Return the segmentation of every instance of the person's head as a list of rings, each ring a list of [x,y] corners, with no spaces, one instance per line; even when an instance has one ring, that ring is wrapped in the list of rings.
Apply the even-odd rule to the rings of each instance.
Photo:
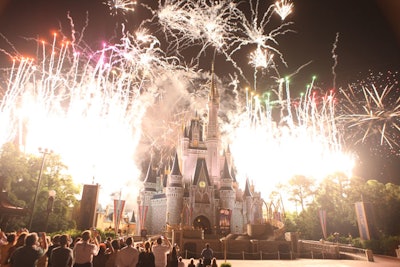
[[[16,238],[16,234],[15,233],[11,233],[7,235],[7,241],[9,244],[13,244],[15,242]]]
[[[53,244],[56,245],[60,244],[60,239],[61,235],[57,234],[53,236],[52,241]]]
[[[194,258],[191,258],[190,261],[191,264],[194,264]]]
[[[31,246],[35,245],[38,241],[38,235],[36,233],[32,233],[28,235],[25,240],[25,246]]]
[[[161,245],[162,243],[162,237],[159,237],[159,239],[158,237],[156,241],[158,245]]]
[[[20,234],[17,239],[16,245],[17,247],[22,246],[25,244],[25,240],[28,234],[27,232],[24,232],[20,233]]]
[[[178,258],[179,263],[180,262],[182,262],[182,260],[183,260],[181,256]]]
[[[59,244],[62,246],[68,246],[69,240],[69,236],[65,234],[61,235],[59,237]]]
[[[145,250],[148,251],[150,250],[150,243],[147,241],[145,244]]]
[[[99,254],[105,254],[107,248],[106,244],[102,243],[100,244],[99,245]]]
[[[119,240],[114,239],[114,240],[111,241],[111,245],[114,250],[119,250],[120,248],[120,244]]]
[[[88,230],[84,230],[86,231],[82,232],[82,239],[83,241],[87,241],[90,240],[91,236],[91,232]]]
[[[201,265],[202,261],[202,258],[199,258],[199,262]]]
[[[133,244],[133,240],[132,237],[128,237],[125,242],[127,246],[131,246]]]
[[[208,244],[210,243],[206,243],[206,248],[208,249],[210,245]]]
[[[215,264],[216,264],[216,260],[215,256],[212,260],[212,263]]]

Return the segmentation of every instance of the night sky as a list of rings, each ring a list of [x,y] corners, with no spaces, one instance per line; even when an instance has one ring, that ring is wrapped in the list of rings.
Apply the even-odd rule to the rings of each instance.
[[[338,65],[335,69],[337,87],[344,86],[366,77],[370,71],[375,72],[400,71],[400,0],[298,0],[293,2],[295,6],[294,12],[287,18],[295,23],[290,28],[297,32],[278,37],[279,44],[278,48],[284,55],[285,59],[288,63],[288,67],[280,66],[281,75],[290,74],[307,62],[311,62],[294,77],[294,86],[305,87],[305,83],[310,80],[312,75],[317,75],[319,83],[330,89],[333,85],[333,78],[332,67],[334,63],[332,56],[332,51],[337,33],[339,34],[336,51]],[[51,33],[61,27],[67,34],[70,28],[67,16],[69,10],[78,31],[82,30],[87,11],[89,15],[89,25],[85,33],[85,41],[95,50],[100,48],[103,41],[110,39],[116,26],[126,19],[128,27],[133,29],[143,18],[149,15],[148,11],[138,8],[136,12],[124,16],[109,16],[109,8],[105,5],[103,0],[0,0],[0,33],[6,37],[22,55],[35,53],[32,42],[25,39],[41,37],[51,42],[52,38]],[[368,149],[361,147],[364,156],[358,172],[371,178],[378,178],[385,182],[390,181],[400,184],[400,161],[398,157],[380,158],[375,155]],[[12,53],[14,49],[4,39],[0,37],[0,48]],[[0,67],[7,67],[10,61],[8,57],[0,55]],[[145,1],[140,2],[154,5],[155,1]],[[379,163],[372,168],[371,162]],[[265,1],[269,5],[274,1]]]

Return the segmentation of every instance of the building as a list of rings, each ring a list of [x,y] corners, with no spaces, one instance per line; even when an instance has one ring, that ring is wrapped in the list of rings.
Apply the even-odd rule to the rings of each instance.
[[[262,222],[262,200],[259,192],[255,192],[253,187],[247,179],[244,189],[240,189],[232,170],[234,170],[233,161],[229,148],[222,148],[221,144],[218,121],[218,113],[220,105],[220,97],[214,81],[214,73],[212,73],[208,104],[208,122],[204,124],[198,116],[194,116],[183,129],[173,162],[164,170],[156,169],[150,162],[146,176],[143,182],[143,186],[138,197],[138,207],[137,234],[158,234],[171,229],[202,229],[205,234],[224,234],[233,233],[238,234],[245,233],[248,224],[258,224]],[[221,156],[220,151],[224,151]]]

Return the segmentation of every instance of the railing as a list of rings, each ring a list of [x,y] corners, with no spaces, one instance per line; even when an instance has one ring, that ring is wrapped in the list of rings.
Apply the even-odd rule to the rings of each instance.
[[[244,260],[275,260],[288,259],[292,260],[295,259],[295,255],[292,251],[288,252],[282,252],[278,251],[269,253],[260,251],[258,252],[252,253],[243,251],[241,252],[227,252],[225,256],[229,259]],[[195,252],[187,250],[185,250],[184,255],[180,255],[186,259],[191,258],[198,258],[201,256]],[[218,259],[223,259],[224,257],[224,252],[222,252],[214,251],[214,256]]]
[[[277,260],[286,259],[293,260],[297,258],[326,259],[351,259],[358,260],[373,261],[373,255],[371,250],[363,249],[341,244],[329,242],[312,241],[306,240],[301,240],[299,243],[299,253],[295,253],[292,251],[284,251],[266,252],[260,251],[252,253],[244,251],[240,252],[226,252],[226,259],[247,260]],[[190,258],[201,258],[200,254],[194,251],[186,250],[181,252],[181,256],[187,259]],[[218,259],[224,259],[224,251],[214,251],[214,256]]]
[[[373,255],[371,250],[358,248],[347,245],[336,243],[328,242],[324,241],[324,242],[317,241],[302,240],[298,242],[300,246],[300,251],[299,257],[304,258],[310,258],[314,259],[318,258],[323,259],[329,258],[348,259],[360,260],[373,261]]]

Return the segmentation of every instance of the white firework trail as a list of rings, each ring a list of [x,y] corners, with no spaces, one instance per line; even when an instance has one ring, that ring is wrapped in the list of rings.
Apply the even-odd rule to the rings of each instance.
[[[13,66],[10,71],[5,94],[0,101],[0,122],[2,126],[1,144],[10,141],[17,136],[21,141],[22,149],[28,152],[36,152],[38,147],[48,147],[60,154],[76,180],[89,184],[93,176],[107,191],[116,186],[114,178],[122,182],[137,181],[140,176],[140,170],[133,164],[134,156],[140,157],[137,149],[142,133],[142,121],[148,107],[161,97],[161,91],[165,89],[159,80],[174,76],[176,80],[189,80],[184,75],[190,75],[190,69],[182,69],[176,57],[166,57],[160,49],[158,40],[153,36],[147,35],[142,31],[139,38],[126,34],[119,44],[107,45],[90,55],[80,54],[76,45],[73,50],[68,42],[58,46],[56,36],[51,44],[41,43],[41,60],[36,63],[33,59],[15,58]],[[172,84],[173,89],[178,86]]]
[[[355,156],[350,152],[345,152],[343,137],[337,126],[337,117],[335,113],[335,107],[337,102],[334,92],[331,91],[324,95],[318,95],[317,91],[311,85],[306,92],[298,98],[291,98],[287,95],[280,100],[279,96],[270,91],[260,96],[253,94],[248,94],[248,104],[246,110],[240,115],[236,114],[232,119],[235,125],[227,138],[231,141],[231,150],[237,169],[237,176],[242,182],[244,177],[252,179],[257,186],[261,186],[264,196],[274,190],[274,186],[280,183],[284,184],[295,175],[303,175],[319,182],[330,174],[340,172],[350,176],[355,162]],[[289,84],[286,79],[278,85],[286,88]],[[284,93],[290,90],[283,88]]]
[[[129,12],[134,12],[137,5],[137,3],[136,1],[128,0],[109,0],[103,3],[109,7],[110,13],[111,15],[116,16],[120,12],[124,15],[125,15]]]
[[[237,63],[235,59],[236,55],[246,47],[256,47],[256,51],[252,56],[252,62],[258,64],[264,59],[265,54],[256,52],[268,50],[278,55],[285,66],[286,64],[283,55],[275,46],[278,44],[277,37],[293,31],[287,27],[293,23],[289,22],[284,23],[268,32],[267,31],[271,19],[275,11],[275,6],[271,5],[264,10],[264,6],[256,2],[250,1],[247,7],[243,7],[250,10],[250,14],[248,15],[240,9],[240,5],[244,5],[244,3],[232,1],[211,1],[203,0],[199,1],[189,0],[168,0],[170,1],[160,2],[157,10],[153,10],[148,7],[155,15],[150,21],[157,21],[162,27],[164,33],[169,41],[169,50],[179,54],[185,50],[190,48],[191,51],[198,47],[196,59],[198,63],[201,56],[205,53],[206,49],[210,47],[225,57],[240,74],[243,79],[247,80],[241,68]],[[270,64],[266,67],[274,65]],[[254,58],[258,56],[261,58]]]
[[[293,12],[293,7],[294,7],[293,3],[290,2],[290,0],[279,0],[281,1],[276,1],[275,6],[275,12],[277,12],[283,21],[284,20],[285,20],[287,16]]]
[[[318,178],[334,172],[350,172],[354,160],[344,150],[335,115],[335,95],[331,92],[319,98],[312,83],[304,95],[293,99],[290,94],[289,79],[282,79],[277,71],[276,56],[286,66],[283,54],[277,49],[278,37],[290,32],[290,21],[268,31],[273,14],[280,14],[282,21],[291,12],[292,4],[286,0],[265,8],[258,2],[249,1],[248,14],[240,9],[243,4],[232,1],[195,1],[169,0],[159,3],[157,11],[147,6],[153,13],[154,17],[141,23],[158,22],[167,41],[166,45],[142,26],[135,34],[125,33],[118,44],[108,44],[90,55],[80,52],[78,44],[65,44],[58,49],[55,38],[51,45],[42,44],[42,60],[38,62],[28,59],[16,61],[9,74],[6,92],[0,103],[0,123],[7,126],[1,137],[0,143],[8,141],[19,132],[25,133],[26,150],[32,151],[39,147],[48,147],[63,155],[71,169],[83,167],[77,179],[83,182],[93,176],[106,188],[119,191],[122,181],[139,181],[140,171],[132,162],[152,150],[163,152],[164,146],[168,147],[164,153],[170,152],[181,127],[193,110],[204,110],[208,94],[208,86],[201,87],[197,83],[210,79],[208,75],[186,65],[193,59],[199,61],[209,47],[223,56],[240,72],[231,76],[231,87],[221,93],[221,113],[229,123],[223,123],[224,143],[230,143],[237,168],[239,182],[248,177],[256,182],[257,187],[264,188],[264,183],[276,184],[276,181],[285,181],[296,175]],[[274,69],[278,85],[268,94],[257,96],[258,90],[244,96],[239,87],[239,77],[247,80],[236,58],[244,50],[253,50],[250,64],[256,69]],[[186,50],[195,51],[194,56],[188,60],[182,56]],[[223,88],[223,83],[218,80],[218,88]],[[253,89],[257,89],[256,74]]]
[[[400,144],[398,140],[400,133],[400,98],[398,95],[399,88],[394,85],[386,85],[383,89],[379,89],[373,84],[369,86],[362,85],[360,90],[349,85],[348,90],[340,89],[345,99],[342,105],[345,115],[341,116],[342,121],[349,129],[348,134],[355,144],[362,143],[378,138],[380,145],[387,145],[391,148],[399,148]]]

